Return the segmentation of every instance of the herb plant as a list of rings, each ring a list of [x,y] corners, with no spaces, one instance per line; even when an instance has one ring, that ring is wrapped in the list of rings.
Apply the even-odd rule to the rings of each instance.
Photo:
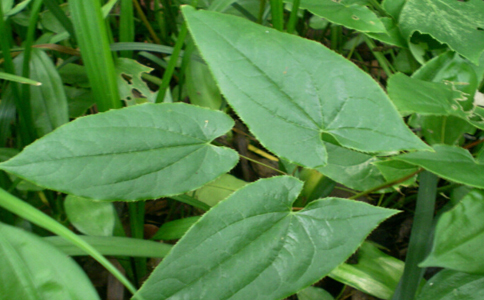
[[[0,299],[97,299],[101,297],[78,264],[70,256],[91,255],[128,289],[134,299],[283,299],[295,294],[300,299],[344,299],[313,284],[328,276],[359,291],[383,299],[483,299],[483,276],[484,155],[481,147],[484,113],[481,90],[484,76],[484,2],[477,0],[339,0],[201,1],[190,3],[162,1],[35,0],[9,1],[0,4],[1,63],[0,148]],[[405,262],[384,253],[377,244],[365,240],[378,225],[408,208],[415,210]],[[190,208],[191,216],[164,222],[151,240],[145,240],[145,200],[170,199]],[[278,174],[270,178],[239,180],[235,167],[249,161]],[[238,131],[251,138],[249,145],[234,147]],[[147,268],[147,257],[163,259],[151,273]],[[126,203],[129,224],[119,216],[120,203]],[[104,255],[114,257],[126,273],[121,273]],[[333,195],[338,188],[350,193],[347,199]],[[425,270],[431,267],[443,268],[433,277]],[[349,258],[357,250],[358,263],[351,263]],[[175,245],[152,240],[178,240]],[[258,155],[246,156],[248,150]]]

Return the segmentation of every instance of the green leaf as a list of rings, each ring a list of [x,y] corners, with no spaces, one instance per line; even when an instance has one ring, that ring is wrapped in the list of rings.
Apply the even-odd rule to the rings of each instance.
[[[335,181],[356,190],[366,190],[380,185],[386,182],[380,171],[378,169],[373,163],[379,160],[374,156],[347,149],[325,142],[325,146],[328,152],[328,163],[326,166],[317,168],[318,171]]]
[[[198,221],[200,217],[194,216],[195,217],[190,217],[176,220],[169,222],[163,224],[152,238],[150,239],[155,240],[171,240],[180,239],[188,230],[192,225]]]
[[[400,47],[406,47],[407,44],[405,40],[401,35],[400,30],[397,24],[393,19],[387,17],[383,17],[379,19],[381,23],[385,26],[386,31],[384,33],[376,32],[370,32],[364,33],[374,39],[375,39],[388,44]]]
[[[33,47],[29,64],[30,66],[30,78],[43,83],[38,87],[30,87],[30,97],[32,113],[38,136],[42,136],[48,133],[69,121],[67,99],[63,87],[62,81],[50,57],[43,51]],[[22,55],[17,62],[21,64],[23,61]]]
[[[115,67],[117,75],[118,85],[118,90],[119,88],[121,98],[129,103],[136,103],[136,98],[144,98],[144,101],[155,103],[156,98],[156,93],[151,91],[147,84],[141,77],[143,73],[149,73],[154,69],[141,64],[133,59],[125,58],[118,58],[115,62]]]
[[[78,235],[78,238],[86,242],[93,247],[103,255],[112,256],[146,257],[159,258],[165,257],[173,246],[167,244],[146,240],[124,237],[108,237],[86,236]],[[61,251],[65,254],[71,256],[84,256],[89,255],[87,252],[61,237],[55,236],[43,238],[43,240],[51,244]]]
[[[420,265],[426,267],[433,266],[442,267],[464,272],[484,274],[484,261],[481,259],[484,255],[484,225],[482,221],[482,217],[484,213],[484,192],[476,189],[469,193],[457,204],[449,211],[442,214],[438,221],[435,231],[434,245],[430,254]]]
[[[89,108],[95,104],[91,91],[89,89],[77,88],[68,86],[64,86],[65,91],[68,99],[68,103],[69,117],[74,119],[83,116]]]
[[[208,183],[199,189],[190,194],[197,199],[211,206],[215,205],[222,200],[226,198],[235,191],[239,189],[248,183],[229,174],[225,174],[212,182]]]
[[[407,176],[417,171],[419,168],[411,164],[406,163],[402,161],[396,161],[391,159],[384,161],[377,161],[372,163],[377,167],[384,177],[387,182],[393,181]],[[416,174],[415,176],[399,184],[407,186],[415,183],[416,179]]]
[[[352,264],[344,263],[330,273],[330,277],[345,284],[353,287],[368,294],[384,299],[390,299],[403,273],[404,266],[404,262],[397,259],[382,252],[373,244],[366,242],[359,248],[357,253],[358,257],[358,264]]]
[[[442,270],[430,279],[416,298],[416,300],[480,300],[484,298],[484,277],[481,275],[473,275],[465,273],[457,272],[450,270]]]
[[[221,89],[230,104],[264,146],[283,158],[307,167],[314,168],[324,166],[327,161],[327,153],[321,139],[323,133],[332,135],[342,146],[367,152],[375,152],[408,149],[428,149],[425,145],[407,128],[385,94],[373,79],[350,62],[318,43],[258,25],[239,18],[206,11],[196,11],[190,7],[183,7],[183,11],[192,35]]]
[[[324,290],[324,289],[311,286],[310,286],[306,288],[297,293],[298,300],[334,300],[334,298],[331,294]]]
[[[10,172],[42,186],[72,194],[97,200],[120,200],[131,201],[179,194],[195,189],[229,171],[237,163],[237,154],[234,150],[210,145],[211,141],[229,130],[233,126],[233,122],[226,114],[185,104],[144,104],[80,118],[60,128],[24,149],[19,155],[8,161],[0,164],[0,169]]]
[[[484,164],[475,161],[471,154],[467,150],[455,146],[441,145],[433,145],[435,152],[417,152],[400,155],[393,158],[393,159],[402,161],[422,167],[433,173],[445,179],[479,188],[484,188]]]
[[[301,0],[299,8],[306,9],[313,14],[326,19],[333,23],[345,26],[345,27],[363,32],[379,32],[383,33],[386,32],[385,26],[375,14],[375,13],[359,1],[349,0],[341,0],[337,1],[331,0]],[[283,1],[292,3],[294,0],[285,0]]]
[[[40,86],[42,83],[31,79],[15,75],[7,73],[1,72],[0,73],[0,79],[2,79],[16,82],[24,84],[29,84],[35,86]]]
[[[382,8],[396,20],[398,20],[400,13],[407,0],[384,0],[382,3]]]
[[[484,33],[482,30],[484,27],[484,3],[480,0],[456,1],[458,0],[408,0],[400,13],[399,23],[403,34],[407,39],[416,31],[426,34],[429,34],[442,43],[446,43],[449,47],[470,60],[474,63],[478,65],[479,58],[484,50]]]
[[[83,234],[95,236],[112,236],[116,221],[116,212],[112,203],[95,202],[89,199],[72,195],[68,195],[64,202],[65,211],[70,222],[73,226]]]
[[[55,248],[38,237],[23,230],[0,223],[0,264],[2,268],[0,275],[0,299],[24,299],[28,300],[49,299],[58,300],[71,299],[100,299],[95,289],[88,278],[77,263]]]
[[[293,212],[290,207],[303,187],[303,183],[293,177],[281,176],[257,181],[242,188],[220,203],[203,216],[174,247],[170,253],[155,270],[135,296],[140,295],[147,299],[167,299],[171,297],[185,299],[279,299],[297,292],[317,281],[349,257],[352,252],[358,247],[371,230],[387,217],[393,215],[396,211],[374,207],[364,203],[336,198],[329,198],[315,201],[299,212]]]

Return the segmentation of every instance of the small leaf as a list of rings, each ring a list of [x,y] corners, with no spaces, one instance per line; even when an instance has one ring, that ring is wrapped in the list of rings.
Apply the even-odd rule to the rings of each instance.
[[[324,289],[311,286],[310,286],[297,293],[298,300],[334,300],[334,297]]]
[[[480,0],[471,0],[465,1],[451,0],[408,0],[401,11],[399,21],[400,27],[404,36],[408,38],[416,31],[426,34],[429,34],[439,41],[448,44],[450,48],[467,58],[474,63],[478,64],[479,58],[484,50],[484,3]]]
[[[406,126],[383,91],[372,78],[347,60],[318,43],[258,25],[240,18],[207,11],[196,11],[191,7],[183,7],[182,9],[193,37],[227,100],[256,137],[270,150],[281,157],[306,167],[315,168],[324,166],[327,161],[327,154],[321,138],[322,133],[332,135],[342,146],[366,152],[377,152],[407,149],[429,149]]]
[[[419,168],[411,164],[406,163],[402,161],[396,161],[391,159],[384,161],[377,161],[373,163],[380,171],[384,177],[387,182],[393,181],[407,176],[417,171]],[[416,180],[416,174],[415,176],[399,184],[407,186],[413,184]]]
[[[427,267],[431,266],[442,267],[464,272],[484,274],[484,261],[481,259],[484,255],[484,224],[481,219],[484,214],[484,192],[480,190],[475,189],[469,193],[452,209],[442,214],[438,221],[435,231],[434,245],[430,254],[420,265]]]
[[[229,174],[224,174],[212,182],[208,183],[199,189],[191,193],[193,197],[211,206],[215,205],[222,200],[226,198],[235,191],[239,189],[248,183],[235,177]]]
[[[47,299],[59,300],[70,299],[100,299],[95,289],[88,278],[78,264],[51,245],[38,237],[21,229],[0,223],[0,263],[2,271],[0,273],[0,299],[24,299],[28,300]]]
[[[351,0],[302,0],[300,3],[300,9],[306,9],[313,14],[326,19],[333,23],[345,26],[345,27],[363,32],[379,32],[381,33],[386,32],[385,27],[372,10],[371,10],[359,1]],[[294,0],[285,0],[283,1],[292,3]]]
[[[458,147],[445,145],[433,145],[435,152],[417,152],[400,155],[392,159],[404,161],[411,164],[417,165],[426,169],[431,172],[436,174],[445,179],[479,188],[484,188],[484,164],[476,162],[470,153],[466,150]]]
[[[381,252],[375,245],[365,242],[360,248],[357,253],[358,257],[358,264],[343,264],[331,272],[329,276],[334,279],[373,296],[384,299],[390,299],[393,294],[403,272],[404,268],[404,262]]]
[[[188,230],[193,224],[197,222],[200,218],[199,216],[193,216],[195,217],[190,217],[176,220],[165,223],[162,225],[153,237],[150,238],[153,240],[171,240],[180,239]]]
[[[480,300],[484,298],[484,276],[480,275],[475,275],[449,270],[442,270],[430,279],[415,300]]]
[[[29,146],[11,160],[0,164],[0,169],[7,171],[47,188],[97,200],[122,200],[131,201],[180,194],[197,188],[225,173],[234,166],[238,158],[236,152],[230,149],[209,145],[212,140],[229,130],[233,125],[233,120],[223,113],[185,104],[144,104],[80,118],[60,128]]]
[[[291,211],[291,206],[302,188],[303,183],[293,177],[281,176],[257,181],[242,188],[220,203],[203,216],[176,245],[170,253],[154,271],[137,294],[147,299],[167,299],[171,297],[182,299],[282,299],[316,282],[349,257],[369,233],[382,221],[397,211],[374,207],[364,203],[336,198],[330,198],[314,201],[303,210],[298,212]]]
[[[70,222],[75,228],[84,234],[95,236],[112,236],[116,221],[116,212],[112,203],[95,202],[89,199],[72,195],[68,195],[64,202],[65,211]]]
[[[145,98],[145,101],[154,103],[156,99],[156,93],[151,91],[147,84],[141,77],[143,73],[149,73],[154,69],[141,64],[133,59],[125,58],[119,58],[115,60],[115,67],[117,75],[117,82],[121,98],[129,103],[136,103],[136,98]]]

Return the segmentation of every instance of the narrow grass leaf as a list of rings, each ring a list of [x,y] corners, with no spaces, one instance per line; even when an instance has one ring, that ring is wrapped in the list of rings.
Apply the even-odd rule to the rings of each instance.
[[[183,11],[193,37],[222,91],[230,104],[264,146],[278,155],[290,161],[312,168],[323,166],[327,163],[327,154],[321,138],[322,133],[330,134],[345,147],[368,152],[375,152],[408,149],[429,149],[406,126],[385,94],[375,81],[367,74],[351,63],[322,45],[296,36],[284,33],[252,23],[240,18],[207,11],[196,11],[190,7],[183,7]],[[253,43],[259,45],[257,48],[252,47]]]
[[[7,73],[0,72],[0,79],[2,79],[16,82],[24,84],[27,84],[35,86],[40,86],[42,83],[31,79],[15,75]]]
[[[467,150],[459,147],[439,144],[441,145],[433,145],[435,152],[417,152],[400,155],[393,158],[394,159],[399,160],[422,167],[432,172],[445,179],[456,182],[479,188],[484,188],[484,164],[477,162]]]
[[[410,38],[413,33],[417,31],[421,33],[429,34],[439,41],[448,45],[452,49],[467,58],[474,63],[478,64],[479,58],[484,50],[484,33],[481,28],[484,28],[484,5],[483,1],[477,0],[457,1],[441,0],[408,0],[400,13],[399,24],[405,38]]]
[[[484,298],[484,276],[480,275],[475,275],[449,270],[442,270],[430,279],[416,298],[416,300],[480,300]]]
[[[144,104],[76,119],[36,142],[12,159],[0,164],[0,168],[40,185],[67,193],[98,200],[119,200],[132,201],[180,194],[197,188],[227,172],[236,164],[238,158],[236,152],[230,149],[209,145],[212,140],[228,131],[233,125],[233,120],[223,113],[180,103],[176,104]]]
[[[474,189],[463,198],[453,209],[442,214],[436,225],[434,243],[431,253],[421,265],[427,267],[433,266],[446,268],[469,273],[473,273],[484,274],[484,263],[481,258],[484,256],[484,225],[482,221],[482,217],[484,213],[484,192],[480,190]]]
[[[166,256],[173,246],[170,245],[152,241],[125,237],[108,237],[86,236],[79,235],[78,238],[86,242],[103,255],[110,256],[148,257],[157,258],[162,258]],[[43,240],[54,246],[65,254],[71,256],[84,256],[89,255],[87,252],[61,237],[54,236],[43,238]]]
[[[69,0],[70,11],[72,18],[83,61],[91,84],[93,95],[96,101],[98,108],[101,112],[116,108],[120,108],[121,104],[116,82],[116,78],[113,59],[109,46],[109,41],[105,22],[102,16],[101,11],[100,1],[96,0]]]
[[[77,263],[50,244],[38,237],[21,229],[0,223],[0,264],[2,268],[0,275],[0,288],[2,292],[0,298],[5,299],[23,299],[27,300],[48,299],[58,300],[69,299],[75,300],[94,299],[100,299],[92,283]]]
[[[170,253],[154,271],[135,296],[140,295],[147,299],[166,299],[170,298],[193,299],[280,299],[295,293],[316,282],[349,257],[369,233],[382,221],[397,211],[374,207],[364,203],[335,198],[328,198],[315,201],[299,212],[293,212],[290,207],[302,189],[303,183],[293,177],[283,176],[257,181],[239,190],[213,208],[199,220],[175,246]]]

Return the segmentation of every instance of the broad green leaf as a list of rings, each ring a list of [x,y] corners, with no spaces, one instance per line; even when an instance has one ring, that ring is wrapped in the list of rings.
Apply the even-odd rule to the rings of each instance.
[[[145,101],[154,103],[156,99],[156,93],[151,91],[147,84],[141,77],[143,73],[149,73],[154,69],[143,65],[136,61],[128,58],[119,58],[115,60],[115,67],[117,75],[118,87],[121,98],[129,103],[136,103],[136,98],[144,98]]]
[[[95,236],[112,236],[116,221],[116,212],[113,203],[95,202],[89,199],[72,195],[68,195],[64,202],[65,211],[70,222],[73,226],[83,234]]]
[[[442,214],[436,226],[434,242],[432,250],[430,254],[420,265],[427,267],[432,266],[442,267],[464,272],[484,274],[484,262],[482,258],[484,255],[484,225],[482,221],[482,217],[484,213],[484,192],[476,189],[469,193],[457,204],[449,211]]]
[[[190,99],[190,103],[200,106],[210,108],[216,110],[220,109],[222,104],[222,98],[219,90],[213,77],[209,71],[208,67],[203,63],[196,60],[190,60],[186,70],[186,86],[188,95]]]
[[[384,299],[390,299],[403,273],[404,266],[404,262],[399,260],[380,251],[377,247],[370,243],[365,242],[359,249],[357,253],[358,259],[358,264],[350,264],[344,263],[330,273],[330,277],[345,284],[353,287],[368,294]]]
[[[28,181],[24,180],[20,180],[16,186],[15,188],[18,190],[23,191],[40,191],[44,189]],[[10,159],[19,153],[19,150],[11,148],[0,148],[0,162],[6,161]],[[11,181],[14,182],[18,179],[16,175],[8,174]]]
[[[480,300],[484,298],[484,277],[481,275],[475,275],[449,270],[442,270],[431,278],[423,288],[420,294],[417,295],[416,300]]]
[[[199,189],[189,194],[191,194],[195,198],[211,206],[215,205],[222,200],[226,198],[235,191],[239,189],[248,183],[229,174],[225,174],[212,182],[208,183]]]
[[[42,83],[31,79],[15,75],[7,73],[1,72],[0,73],[0,79],[2,79],[16,82],[24,84],[29,84],[35,86],[40,86]]]
[[[63,66],[59,71],[59,73],[64,83],[76,87],[89,88],[90,86],[89,80],[86,73],[85,67],[74,63],[70,63]]]
[[[368,154],[367,154],[347,149],[328,143],[324,143],[328,153],[328,163],[326,166],[317,168],[318,171],[335,181],[356,190],[366,190],[382,184],[386,181],[379,170],[373,163],[379,160],[377,158]]]
[[[375,14],[375,13],[365,6],[363,1],[345,0],[333,1],[335,0],[301,0],[300,5],[300,9],[306,9],[313,14],[326,19],[333,23],[345,26],[345,27],[363,32],[379,32],[383,33],[386,32],[385,26]],[[294,0],[285,0],[283,1],[292,3]]]
[[[93,106],[95,102],[89,89],[77,88],[68,86],[64,86],[65,91],[68,99],[68,103],[69,117],[74,119],[83,116],[89,108]]]
[[[352,252],[358,247],[371,230],[387,217],[393,215],[396,211],[374,207],[364,203],[336,198],[328,198],[315,201],[299,212],[292,211],[291,206],[302,188],[303,183],[294,177],[282,176],[257,181],[242,188],[220,203],[203,216],[174,247],[170,253],[155,270],[137,293],[147,299],[166,299],[170,298],[193,299],[279,299],[297,292],[317,281],[349,257]]]
[[[69,121],[67,99],[63,87],[62,81],[50,57],[42,50],[33,47],[29,64],[30,70],[30,79],[38,81],[42,83],[40,87],[30,86],[30,104],[34,121],[34,125],[37,132],[38,136],[43,136],[58,127]],[[19,55],[15,61],[18,73],[20,73],[23,60],[23,55]]]
[[[233,122],[226,114],[181,103],[176,104],[144,104],[80,118],[59,128],[55,131],[25,148],[19,155],[8,161],[0,164],[0,169],[7,171],[47,188],[97,200],[119,200],[132,201],[179,194],[195,189],[229,171],[237,163],[237,154],[234,150],[210,145],[211,141],[229,130],[233,126]]]
[[[383,91],[372,78],[350,62],[318,43],[258,25],[239,18],[206,11],[196,11],[190,7],[183,7],[183,11],[193,37],[222,91],[230,104],[264,146],[281,157],[304,166],[314,168],[324,166],[327,161],[327,153],[321,139],[322,134],[331,134],[342,146],[367,152],[375,152],[408,149],[428,149],[405,125]]]
[[[369,32],[365,33],[365,34],[375,39],[388,44],[400,47],[406,47],[407,44],[405,40],[401,35],[400,30],[396,22],[392,19],[387,17],[383,17],[379,19],[381,23],[385,26],[386,31],[384,33],[376,32]]]
[[[1,267],[0,278],[0,299],[20,299],[24,300],[55,299],[63,300],[68,299],[100,299],[95,289],[88,278],[77,263],[51,245],[34,235],[23,230],[0,223],[0,263]]]
[[[456,145],[460,145],[465,139],[463,134],[468,133],[474,134],[475,128],[466,120],[452,116],[419,116],[420,127],[423,128],[421,132],[427,142],[431,145],[439,144]]]
[[[162,225],[153,237],[150,238],[153,240],[171,240],[180,239],[188,230],[192,225],[198,221],[200,217],[194,216],[195,217],[190,217],[176,220],[165,223]]]
[[[467,150],[455,146],[441,145],[433,145],[435,152],[418,152],[405,154],[392,158],[398,160],[399,160],[422,167],[433,173],[434,173],[445,179],[479,188],[484,188],[484,164],[475,161],[471,154]]]
[[[380,171],[387,182],[393,181],[407,176],[417,171],[419,168],[411,164],[400,161],[390,160],[383,161],[377,161],[373,163]],[[411,178],[399,184],[407,186],[415,183],[416,179],[416,175]]]
[[[399,21],[400,27],[404,36],[408,38],[416,31],[426,34],[429,34],[439,41],[448,45],[452,49],[467,58],[474,63],[478,64],[479,58],[484,50],[484,33],[482,29],[484,28],[484,3],[480,0],[469,0],[465,1],[451,0],[408,0],[401,11]]]
[[[298,300],[334,300],[334,298],[331,294],[324,290],[324,289],[311,286],[310,286],[306,288],[297,293]]]
[[[172,245],[146,240],[124,237],[108,237],[86,236],[78,235],[79,238],[88,243],[103,255],[112,256],[146,257],[161,258],[165,257],[171,249]],[[84,256],[89,255],[88,253],[77,246],[66,240],[62,237],[56,236],[48,237],[42,239],[47,242],[67,255],[72,256]]]
[[[407,0],[384,0],[382,3],[382,8],[396,20],[398,20],[400,13]]]

